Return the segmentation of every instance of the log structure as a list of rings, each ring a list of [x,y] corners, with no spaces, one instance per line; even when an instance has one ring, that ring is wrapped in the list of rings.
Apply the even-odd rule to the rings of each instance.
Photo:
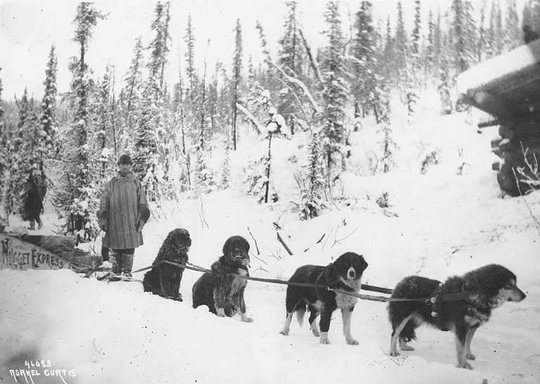
[[[538,180],[537,158],[540,158],[540,40],[535,40],[514,50],[481,63],[460,75],[458,79],[459,100],[490,114],[494,119],[478,124],[479,128],[498,125],[498,136],[491,141],[492,152],[500,158],[494,163],[491,168],[497,172],[497,178],[500,188],[507,193],[514,196],[527,192],[532,188],[530,180]]]

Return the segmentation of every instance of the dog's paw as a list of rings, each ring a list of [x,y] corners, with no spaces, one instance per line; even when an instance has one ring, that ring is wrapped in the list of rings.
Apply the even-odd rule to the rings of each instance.
[[[471,353],[467,353],[466,355],[466,359],[471,360],[475,360],[476,358],[476,356],[475,355]]]
[[[460,368],[469,369],[467,370],[472,370],[473,368],[471,364],[469,364],[466,360],[462,363],[459,363],[457,367]]]
[[[359,342],[356,340],[352,339],[348,339],[346,340],[348,345],[359,345]]]
[[[322,332],[320,336],[320,344],[330,344],[330,341],[328,337],[328,332]]]
[[[314,336],[316,337],[320,337],[320,332],[316,329],[312,328],[311,330]]]
[[[217,316],[221,317],[225,317],[226,316],[225,311],[223,308],[218,308],[216,311]]]
[[[400,353],[397,351],[391,351],[390,350],[389,355],[393,357],[400,356]]]
[[[243,322],[252,323],[254,321],[253,318],[246,316],[242,316],[241,319]]]
[[[289,334],[289,330],[281,330],[279,333],[285,336],[288,336]]]

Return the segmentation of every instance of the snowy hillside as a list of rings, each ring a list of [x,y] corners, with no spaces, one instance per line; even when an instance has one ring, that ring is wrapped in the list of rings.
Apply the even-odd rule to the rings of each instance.
[[[361,383],[540,383],[540,296],[539,229],[533,219],[540,217],[540,192],[521,198],[501,198],[492,168],[489,142],[496,130],[487,129],[481,134],[465,122],[466,114],[438,116],[426,105],[412,127],[395,115],[393,130],[400,149],[396,156],[397,169],[386,175],[371,173],[369,165],[377,151],[378,133],[369,119],[360,131],[351,134],[353,160],[348,171],[334,189],[339,198],[322,216],[307,222],[298,220],[293,202],[298,200],[293,172],[305,162],[305,134],[296,135],[292,141],[275,140],[272,180],[281,194],[278,203],[259,205],[256,197],[246,197],[243,177],[247,159],[263,154],[268,142],[253,137],[245,138],[232,159],[234,186],[232,190],[163,204],[144,230],[145,245],[137,249],[134,269],[150,266],[168,232],[178,226],[188,229],[194,242],[189,254],[191,263],[206,267],[216,260],[227,237],[238,234],[250,240],[252,276],[287,279],[298,266],[308,263],[326,265],[347,250],[362,253],[369,264],[362,282],[391,288],[406,275],[417,274],[441,280],[490,263],[500,263],[513,271],[527,297],[522,303],[508,303],[493,312],[492,320],[477,332],[472,347],[477,357],[472,371],[457,369],[453,334],[420,327],[414,350],[395,358],[388,355],[391,329],[383,302],[359,301],[352,318],[352,332],[359,346],[346,345],[341,329],[341,316],[335,312],[330,330],[331,345],[320,345],[306,327],[293,323],[289,337],[278,334],[285,318],[285,286],[248,282],[246,301],[254,323],[242,323],[239,318],[218,318],[202,308],[191,309],[191,287],[200,274],[186,270],[181,287],[184,303],[173,302],[143,292],[140,282],[107,284],[66,271],[0,271],[0,382],[27,382],[21,377],[13,377],[9,370],[24,369],[25,361],[49,360],[52,369],[66,369],[61,378],[42,375],[33,379],[34,384],[45,383],[284,383],[356,382]],[[57,220],[49,206],[44,217],[45,227],[35,233],[52,234]],[[289,256],[277,240],[273,222],[280,224],[281,234],[295,255]],[[420,172],[425,154],[436,151],[439,161]],[[386,195],[389,207],[381,208],[376,201]],[[136,273],[135,278],[142,279],[144,273]]]

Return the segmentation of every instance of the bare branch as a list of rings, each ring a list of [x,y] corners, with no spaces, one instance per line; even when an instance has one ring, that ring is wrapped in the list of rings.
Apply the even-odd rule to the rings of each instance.
[[[315,99],[307,87],[303,82],[298,79],[295,78],[288,75],[278,66],[274,63],[273,62],[269,62],[273,67],[279,71],[286,80],[300,87],[308,98],[314,109],[319,114],[322,110],[317,103]]]
[[[316,60],[315,60],[310,47],[307,41],[304,36],[302,29],[299,29],[299,32],[306,50],[310,63],[315,75],[317,80],[322,88],[323,85],[322,76]]]
[[[262,126],[253,114],[245,107],[239,103],[236,103],[236,106],[239,111],[243,113],[246,117],[253,125],[258,134],[261,134],[263,130]]]

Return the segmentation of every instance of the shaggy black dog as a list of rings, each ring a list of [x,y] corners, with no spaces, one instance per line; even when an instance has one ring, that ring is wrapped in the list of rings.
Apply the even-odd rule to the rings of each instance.
[[[325,289],[325,287],[345,291],[357,293],[361,287],[362,272],[369,266],[362,256],[352,252],[347,252],[339,257],[335,262],[325,266],[306,265],[297,269],[293,276],[289,279],[289,283],[305,283],[317,285],[314,287],[307,287],[291,285],[287,286],[286,303],[287,314],[284,326],[280,333],[288,336],[293,315],[295,311],[301,324],[307,307],[310,311],[309,324],[314,336],[319,337],[322,344],[329,344],[328,333],[332,314],[337,308],[341,309],[343,321],[343,331],[348,344],[356,345],[359,343],[351,336],[351,316],[358,298],[342,293],[338,293]],[[320,324],[320,332],[315,319],[321,313]]]
[[[215,262],[211,265],[211,272],[207,272],[198,279],[193,287],[193,307],[196,308],[201,305],[206,305],[212,313],[222,317],[225,316],[231,317],[238,313],[243,321],[248,322],[254,321],[246,315],[246,306],[244,298],[244,292],[247,284],[247,280],[237,275],[249,276],[248,268],[250,259],[248,254],[250,247],[246,239],[240,236],[233,236],[225,241],[223,248],[223,255]]]
[[[143,281],[144,292],[153,292],[151,293],[173,300],[182,301],[182,296],[179,291],[180,285],[184,270],[183,268],[162,262],[169,261],[178,264],[184,264],[188,262],[188,252],[191,245],[191,239],[188,231],[181,228],[177,228],[170,232],[161,247],[156,258],[153,263],[153,268],[145,274]]]
[[[413,299],[413,301],[391,301],[388,306],[389,318],[393,329],[390,348],[390,355],[395,356],[399,355],[397,348],[398,339],[402,350],[407,351],[415,350],[406,343],[416,338],[415,329],[423,324],[434,326],[444,331],[452,330],[456,337],[458,367],[472,369],[467,360],[475,360],[470,348],[472,339],[478,327],[489,320],[492,309],[497,308],[507,301],[521,302],[526,296],[516,285],[516,277],[511,271],[500,265],[490,264],[469,272],[461,277],[451,277],[443,284],[439,281],[417,276],[408,277],[399,282],[393,291],[392,298],[403,299]]]

